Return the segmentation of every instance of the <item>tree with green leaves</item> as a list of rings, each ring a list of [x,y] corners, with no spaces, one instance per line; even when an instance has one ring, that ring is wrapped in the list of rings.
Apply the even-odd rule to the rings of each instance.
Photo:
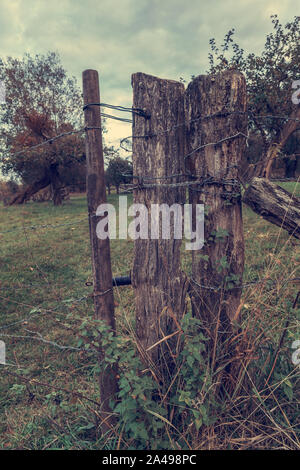
[[[119,194],[119,189],[121,184],[129,183],[132,179],[133,170],[132,167],[132,163],[126,159],[117,155],[112,157],[109,162],[105,174],[106,181],[106,185],[114,185],[116,188],[117,194]]]
[[[295,17],[283,27],[276,14],[271,17],[274,31],[267,35],[264,49],[260,55],[245,52],[234,40],[234,28],[227,33],[221,46],[217,45],[215,39],[210,40],[211,51],[209,55],[210,66],[209,73],[216,74],[230,68],[236,69],[244,73],[247,82],[248,98],[249,124],[250,135],[255,136],[260,140],[262,147],[262,154],[255,166],[254,175],[268,178],[274,161],[280,154],[291,138],[300,128],[300,107],[297,99],[294,103],[291,96],[298,96],[293,83],[299,78],[300,62],[300,16]],[[298,86],[299,94],[300,96],[300,86]]]

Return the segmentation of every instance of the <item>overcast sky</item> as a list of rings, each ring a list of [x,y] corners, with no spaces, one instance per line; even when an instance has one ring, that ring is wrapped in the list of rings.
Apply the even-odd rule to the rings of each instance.
[[[59,53],[64,66],[70,74],[76,76],[81,87],[81,74],[84,69],[91,68],[96,69],[100,72],[101,101],[128,106],[132,105],[131,74],[135,72],[144,72],[164,78],[179,80],[180,76],[189,81],[191,75],[198,75],[206,72],[208,65],[209,39],[213,37],[220,41],[231,27],[236,28],[236,39],[246,51],[259,53],[263,47],[266,34],[272,30],[270,15],[277,13],[284,24],[300,13],[300,5],[294,0],[112,0],[0,0],[0,57],[12,56],[21,57],[25,52],[42,53],[52,50]],[[131,134],[130,125],[111,121],[107,124],[109,128],[108,141]]]

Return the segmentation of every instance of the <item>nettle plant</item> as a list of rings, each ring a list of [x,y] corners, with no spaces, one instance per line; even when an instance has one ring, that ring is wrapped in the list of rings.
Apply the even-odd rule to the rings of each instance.
[[[169,447],[175,440],[180,448],[187,448],[188,446],[183,434],[188,429],[198,431],[202,425],[212,424],[216,421],[217,411],[220,405],[215,402],[210,393],[212,382],[203,353],[206,349],[206,339],[201,331],[199,319],[192,317],[191,313],[187,313],[182,319],[179,352],[174,361],[174,370],[171,376],[164,376],[158,379],[148,366],[142,362],[136,344],[132,338],[124,335],[115,335],[102,320],[86,319],[80,324],[78,346],[87,349],[101,349],[102,363],[95,365],[95,373],[99,373],[100,368],[118,365],[118,381],[119,389],[116,401],[110,401],[111,408],[117,416],[118,432],[122,434],[122,439],[135,449],[164,449]]]

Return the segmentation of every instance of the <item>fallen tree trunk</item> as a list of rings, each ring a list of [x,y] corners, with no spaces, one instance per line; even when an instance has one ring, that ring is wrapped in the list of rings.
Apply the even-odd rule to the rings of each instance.
[[[52,190],[52,197],[54,205],[61,205],[64,199],[69,199],[68,195],[68,191],[64,187],[61,181],[58,169],[58,164],[52,164],[47,171],[47,174],[41,179],[28,186],[21,192],[16,195],[9,203],[10,206],[16,204],[22,204],[28,201],[37,193],[51,184]]]
[[[61,205],[63,200],[62,185],[58,170],[58,164],[54,164],[50,166],[49,173],[50,178],[53,192],[53,204],[56,206]]]
[[[35,194],[42,189],[46,187],[51,183],[50,179],[48,175],[45,176],[40,180],[25,188],[22,192],[17,194],[9,203],[10,206],[16,204],[22,204],[28,200]]]
[[[300,240],[300,199],[279,186],[264,178],[254,177],[244,194],[243,202],[249,206],[257,213],[270,222],[284,229],[291,235]]]

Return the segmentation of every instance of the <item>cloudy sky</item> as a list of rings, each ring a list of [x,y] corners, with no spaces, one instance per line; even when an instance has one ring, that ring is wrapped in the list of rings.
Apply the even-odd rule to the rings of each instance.
[[[240,45],[247,51],[260,52],[263,47],[266,34],[271,31],[270,15],[277,13],[284,24],[300,13],[300,6],[293,0],[118,0],[0,0],[0,57],[12,56],[21,57],[25,52],[42,53],[52,50],[59,53],[64,66],[70,74],[76,76],[81,87],[81,74],[84,69],[91,68],[96,69],[100,72],[101,101],[128,106],[132,104],[131,74],[138,71],[176,80],[183,76],[188,82],[191,75],[204,74],[208,67],[209,38],[214,37],[218,40],[222,40],[226,32],[233,26],[236,30],[236,37]],[[131,131],[130,125],[109,121],[109,141],[129,135]]]

